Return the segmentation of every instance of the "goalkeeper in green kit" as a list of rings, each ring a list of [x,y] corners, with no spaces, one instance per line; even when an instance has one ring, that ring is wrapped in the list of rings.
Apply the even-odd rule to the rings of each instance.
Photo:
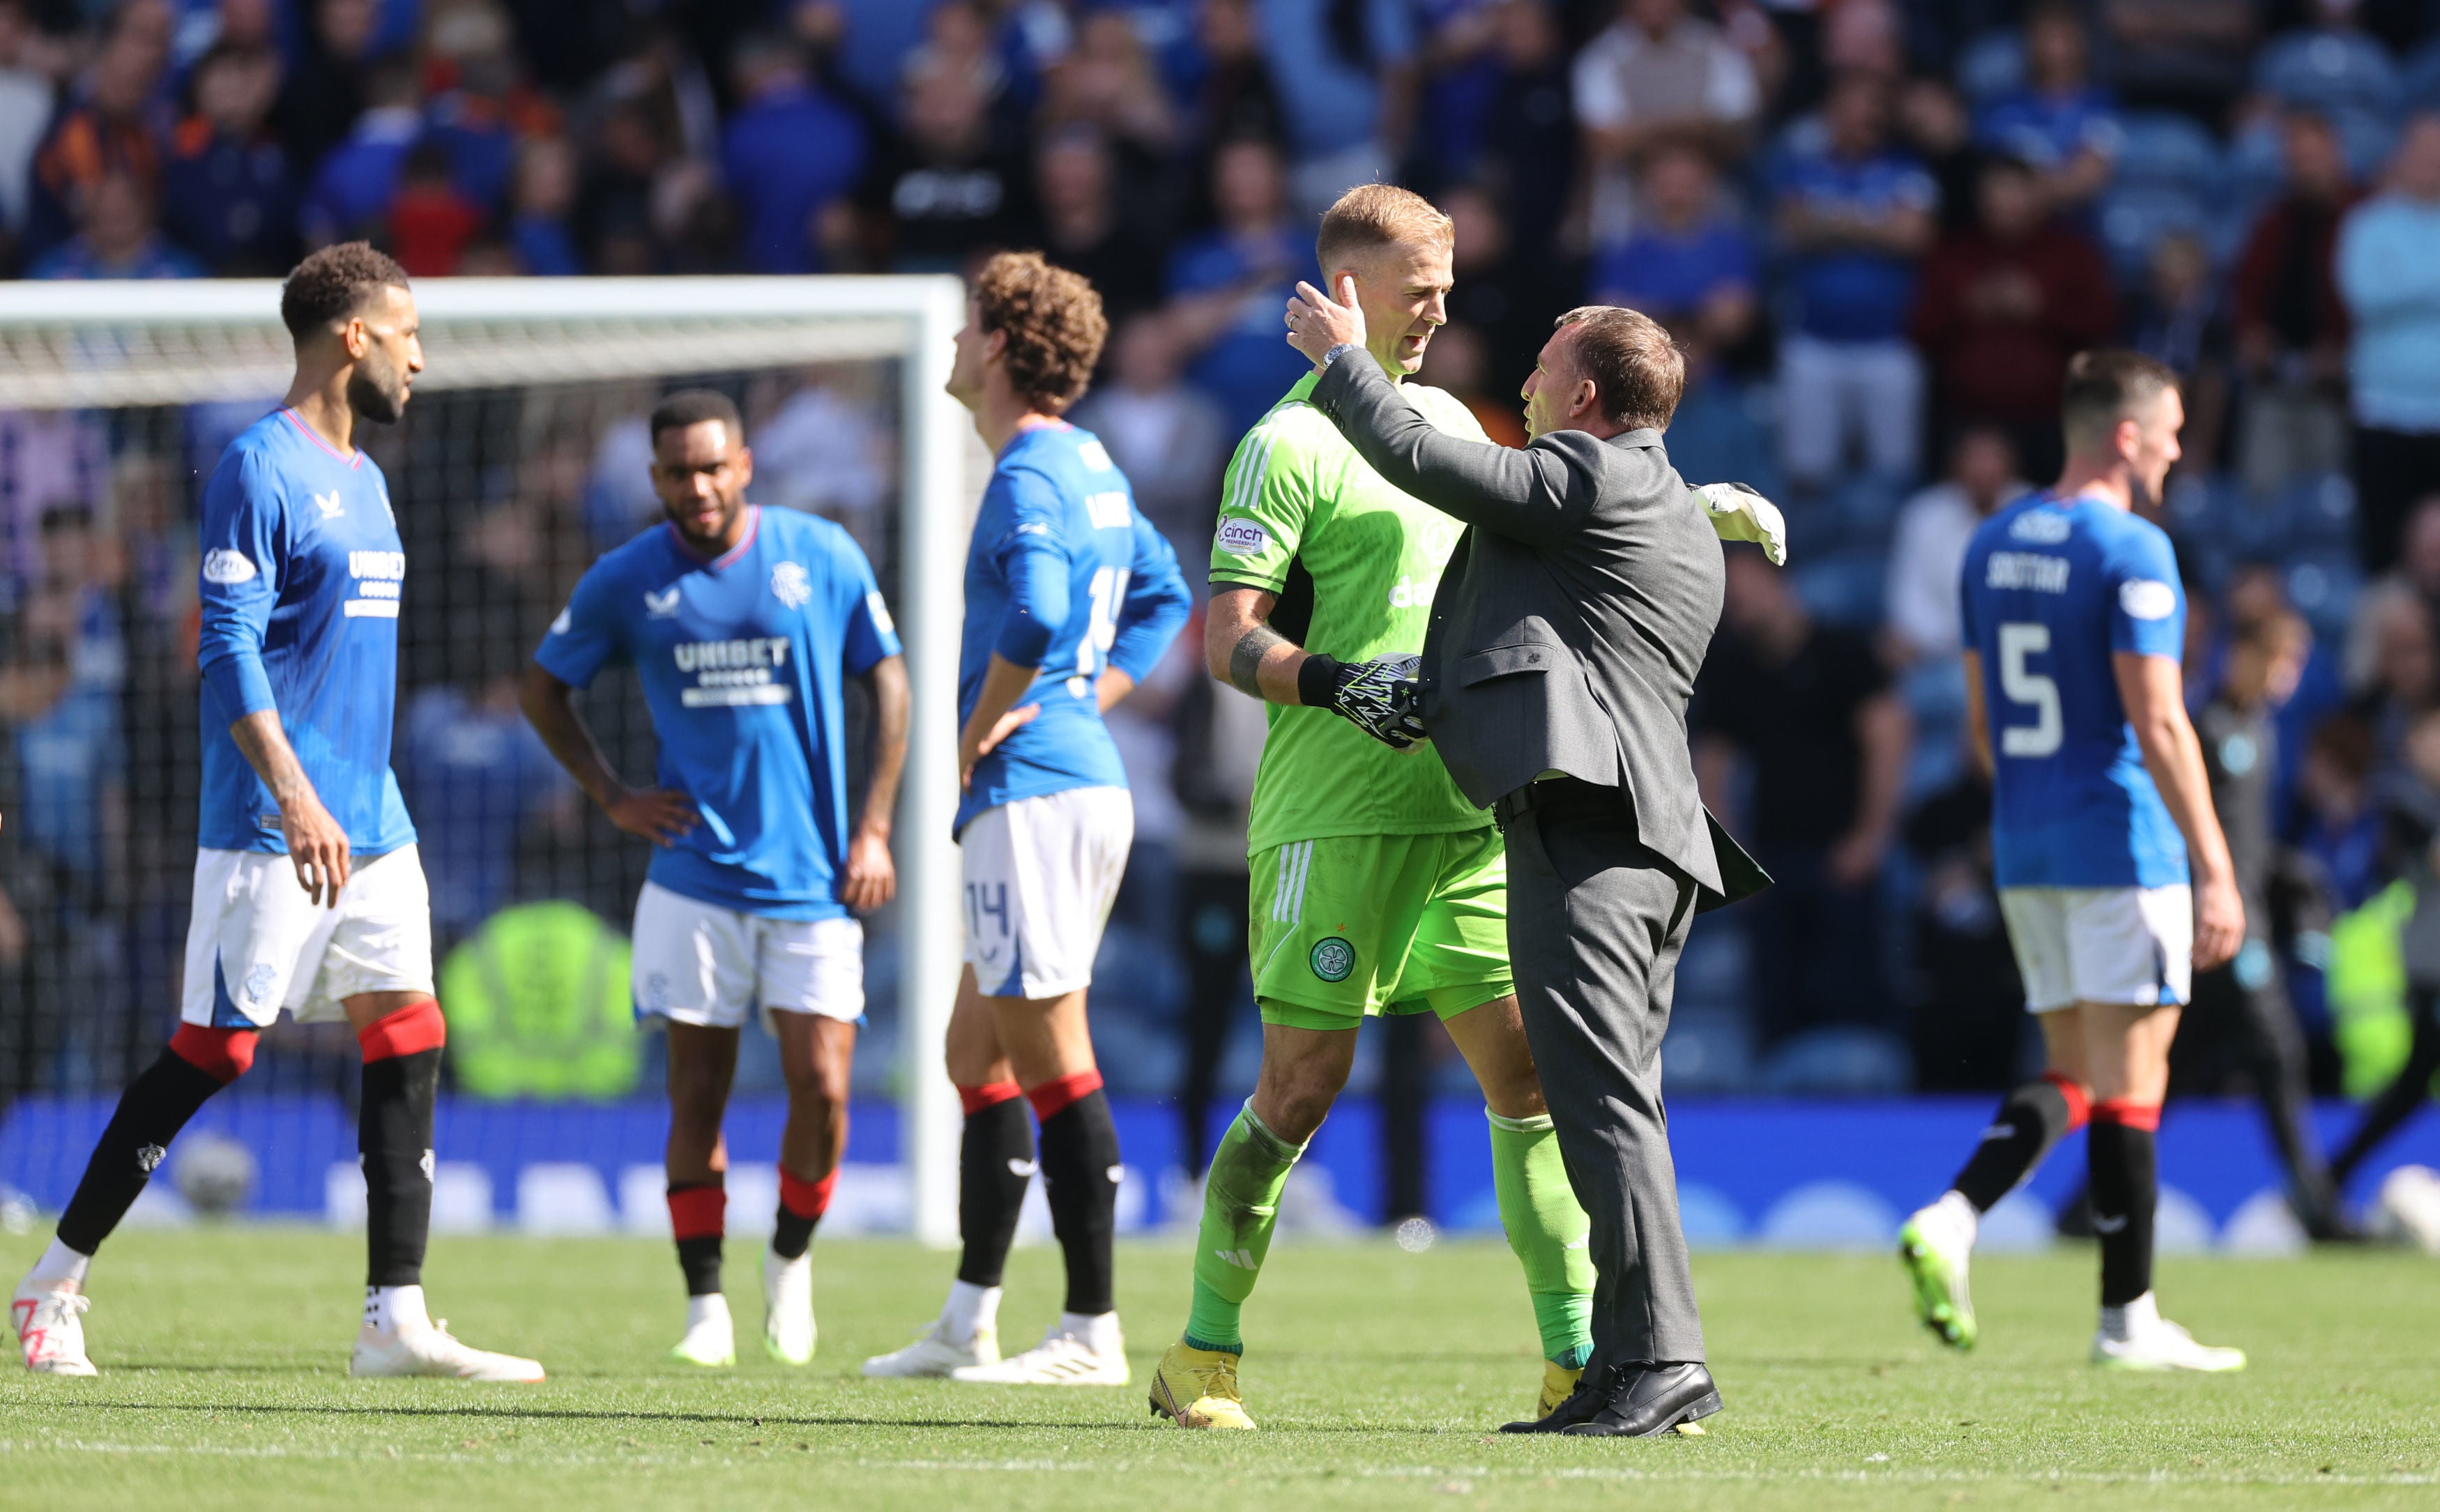
[[[1588,1355],[1593,1269],[1584,1246],[1589,1225],[1570,1186],[1520,1018],[1507,957],[1505,850],[1490,815],[1463,799],[1400,697],[1424,644],[1435,587],[1462,528],[1382,480],[1306,399],[1318,379],[1308,374],[1241,441],[1226,477],[1212,555],[1205,654],[1213,675],[1271,705],[1249,819],[1251,972],[1265,1033],[1257,1089],[1223,1137],[1208,1172],[1189,1321],[1153,1377],[1151,1407],[1182,1427],[1253,1429],[1238,1388],[1239,1316],[1265,1257],[1285,1179],[1347,1080],[1362,1018],[1379,1013],[1435,1012],[1479,1081],[1487,1106],[1498,1213],[1526,1277],[1547,1362],[1537,1416],[1569,1396]],[[1416,371],[1450,289],[1450,220],[1415,193],[1376,183],[1351,189],[1321,219],[1316,258],[1334,293],[1352,276],[1372,352],[1393,376]],[[1408,381],[1403,391],[1440,430],[1487,441],[1466,406],[1446,393]]]

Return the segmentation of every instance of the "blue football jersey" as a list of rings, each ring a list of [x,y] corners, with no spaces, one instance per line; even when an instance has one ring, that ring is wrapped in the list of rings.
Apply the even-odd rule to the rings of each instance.
[[[2036,493],[2001,510],[1976,530],[1963,565],[1962,603],[1966,644],[1978,653],[1996,770],[1992,835],[1999,887],[2157,887],[2187,882],[2185,846],[2145,766],[2116,682],[2111,657],[2120,652],[2180,658],[2186,607],[2171,544],[2161,529],[2098,498]]]
[[[276,802],[228,732],[230,724],[247,714],[275,709],[303,771],[360,860],[399,849],[416,839],[390,762],[398,662],[398,622],[407,565],[380,467],[360,451],[342,457],[284,407],[256,423],[230,443],[206,485],[203,500],[199,665],[203,677],[199,845],[205,848],[279,854],[287,850]]]
[[[1129,482],[1090,433],[1060,422],[1021,432],[1000,454],[975,524],[965,579],[959,694],[960,725],[976,705],[992,653],[1040,673],[1019,705],[1039,705],[1040,712],[978,762],[954,820],[958,832],[978,813],[1018,799],[1097,785],[1126,785],[1117,748],[1100,715],[1095,684],[1103,668],[1114,666],[1140,682],[1159,660],[1191,609],[1190,597],[1172,548],[1134,508]]]
[[[635,665],[658,738],[657,784],[687,796],[700,811],[700,823],[673,846],[656,848],[647,875],[673,892],[731,909],[787,919],[820,919],[846,912],[834,894],[850,840],[842,682],[901,651],[891,620],[863,552],[836,524],[793,511],[754,509],[746,538],[716,561],[703,558],[664,523],[602,556],[584,575],[535,654],[538,664],[562,682],[581,689],[612,661]]]

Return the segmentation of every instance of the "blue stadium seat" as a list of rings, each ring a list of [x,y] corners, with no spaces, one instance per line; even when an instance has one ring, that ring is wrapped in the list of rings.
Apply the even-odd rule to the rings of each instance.
[[[2145,277],[2150,254],[2162,237],[2178,232],[2190,233],[2211,243],[2214,225],[2209,201],[2202,193],[2167,186],[2128,185],[2113,187],[2104,194],[2100,209],[2100,229],[2110,265],[2124,287],[2137,286]]]
[[[2395,113],[2401,98],[2401,82],[2396,65],[2378,42],[2364,34],[2312,31],[2290,34],[2274,40],[2258,56],[2255,73],[2257,86],[2286,102],[2324,108],[2364,110],[2386,116]]]
[[[2332,112],[2332,118],[2338,129],[2350,171],[2359,184],[2368,185],[2385,170],[2396,143],[2396,129],[2390,115],[2371,111],[2342,109]]]
[[[1885,547],[1890,539],[1906,492],[1904,482],[1866,474],[1853,477],[1836,488],[1824,503],[1837,511],[1842,526],[1845,545],[1850,548]]]
[[[2180,189],[2207,197],[2222,192],[2228,171],[2225,154],[2213,135],[2189,117],[2170,112],[2149,111],[2128,115],[2123,121],[2123,137],[2114,171],[2114,182],[2120,186],[2139,185]]]
[[[2285,560],[2288,601],[2325,644],[2342,644],[2362,578],[2351,550],[2326,548],[2294,554]]]
[[[2281,495],[2280,507],[2288,523],[2288,539],[2292,547],[2347,549],[2352,545],[2357,495],[2352,480],[2343,473],[2313,474],[2294,480]]]
[[[1969,42],[1961,51],[1954,70],[1958,87],[1970,102],[1979,104],[2024,85],[2026,71],[2021,36],[2015,28],[1990,30]]]
[[[1791,552],[1791,569],[1797,592],[1810,613],[1822,622],[1868,630],[1881,623],[1886,558],[1878,549],[1844,549],[1807,564]]]
[[[2406,61],[2400,72],[2401,105],[2407,110],[2412,111],[2440,108],[2440,37],[2434,37],[2418,47]]]

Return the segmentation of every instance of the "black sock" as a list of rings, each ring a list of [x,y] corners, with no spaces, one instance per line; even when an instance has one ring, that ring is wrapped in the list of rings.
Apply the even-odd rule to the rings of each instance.
[[[163,1159],[171,1141],[201,1107],[225,1084],[170,1051],[165,1050],[152,1065],[126,1089],[92,1154],[88,1166],[58,1226],[60,1241],[81,1254],[92,1255],[116,1228]]]
[[[806,1254],[819,1217],[796,1215],[781,1206],[777,1209],[771,1247],[772,1251],[782,1259],[792,1261]]]
[[[2025,1084],[2007,1095],[1979,1144],[1951,1185],[1980,1212],[1986,1214],[2031,1174],[2060,1138],[2084,1122],[2081,1095],[2071,1101],[2071,1088],[2046,1077]]]
[[[1106,1097],[1098,1087],[1041,1123],[1041,1166],[1054,1231],[1064,1253],[1068,1284],[1066,1312],[1096,1317],[1114,1310],[1113,1254],[1114,1212],[1121,1154]]]
[[[1033,1146],[1025,1102],[1013,1096],[967,1113],[960,1146],[960,1220],[963,1250],[956,1279],[978,1287],[999,1287],[1028,1185],[1034,1168]]]
[[[368,1187],[368,1286],[379,1287],[419,1285],[428,1239],[433,1189],[432,1151],[438,1076],[442,1051],[437,1048],[368,1060],[363,1068],[363,1094],[359,1116],[360,1161]]]
[[[725,1179],[717,1175],[706,1181],[671,1182],[667,1189],[674,1228],[693,1228],[700,1231],[674,1238],[678,1260],[690,1298],[722,1292],[722,1251],[725,1215]]]
[[[2156,1138],[2154,1129],[2103,1115],[2094,1117],[2088,1135],[2089,1174],[2094,1228],[2101,1251],[2101,1302],[2104,1306],[2123,1306],[2151,1290],[2155,1221],[2158,1189]]]

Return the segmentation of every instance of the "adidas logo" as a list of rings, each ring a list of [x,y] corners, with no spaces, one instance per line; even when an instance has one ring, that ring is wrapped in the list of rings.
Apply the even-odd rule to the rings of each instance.
[[[1247,1250],[1240,1249],[1235,1251],[1218,1250],[1214,1251],[1216,1256],[1230,1266],[1250,1271],[1258,1269],[1258,1264]]]

